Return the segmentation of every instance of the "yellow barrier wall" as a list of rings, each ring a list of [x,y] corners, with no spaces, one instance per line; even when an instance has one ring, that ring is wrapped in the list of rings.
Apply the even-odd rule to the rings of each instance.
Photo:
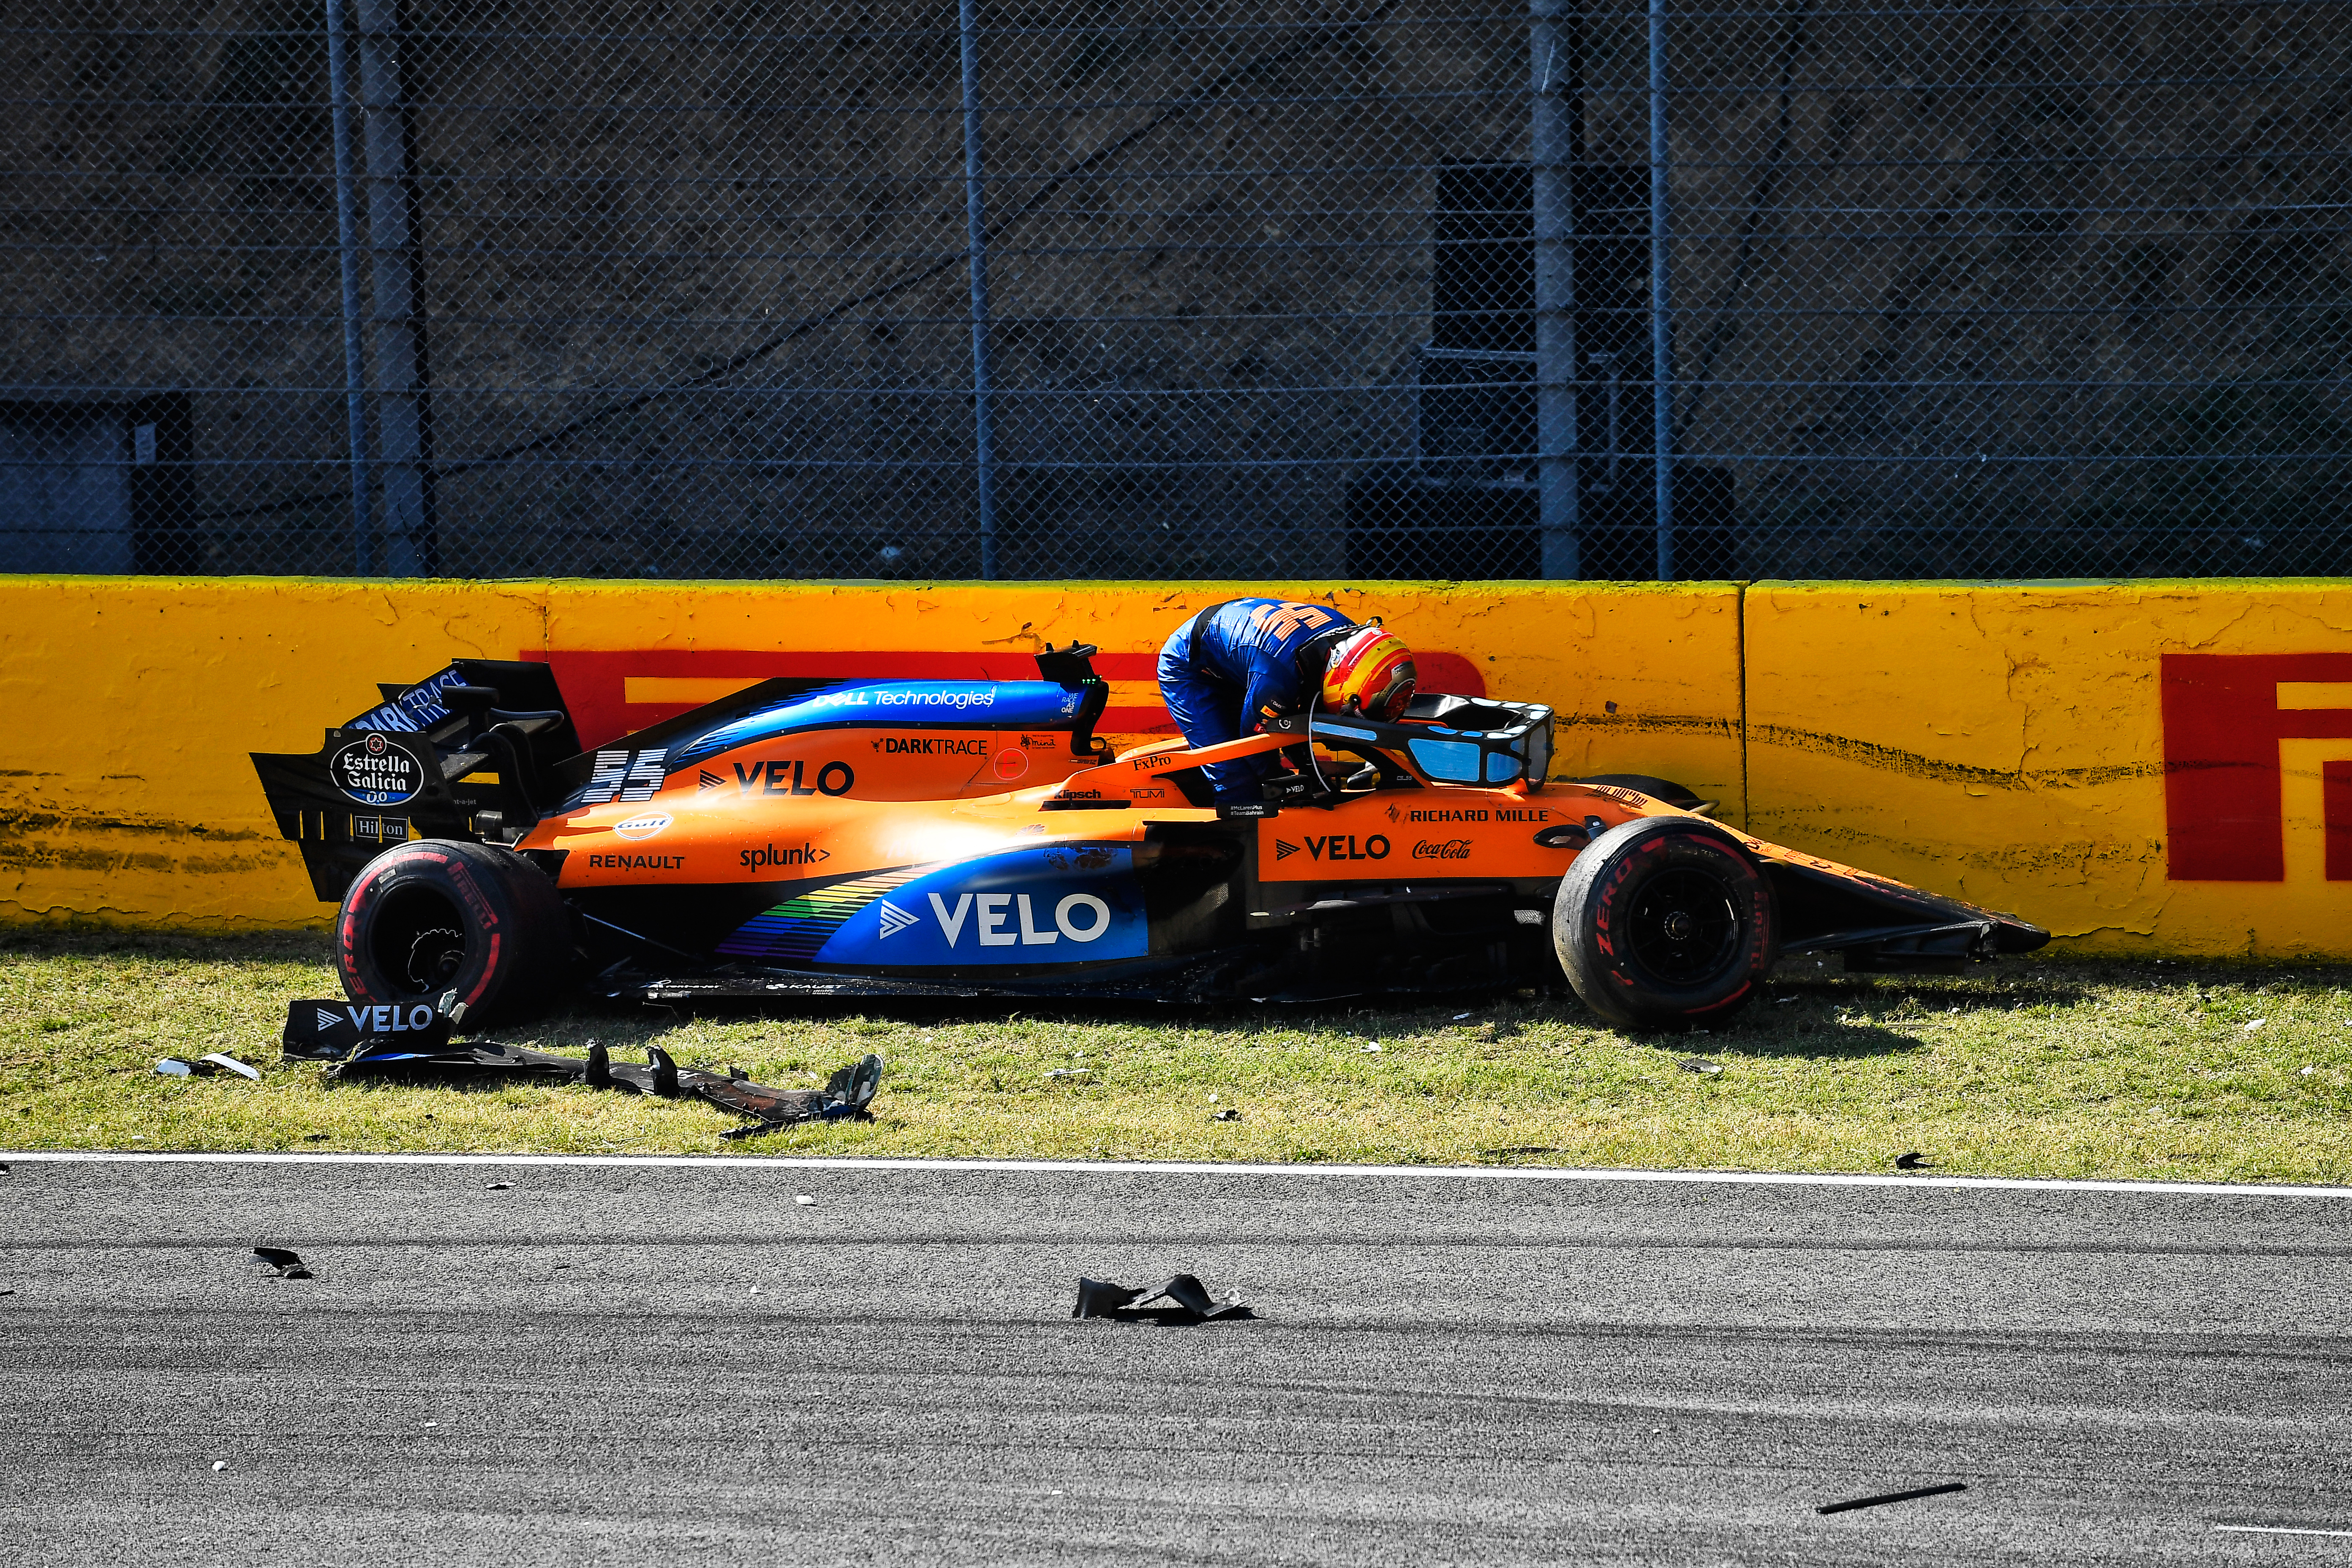
[[[278,838],[246,753],[314,751],[323,730],[372,706],[375,681],[421,679],[453,657],[549,658],[573,704],[618,721],[647,721],[770,673],[845,673],[862,652],[906,672],[1022,675],[1025,655],[1046,641],[1097,643],[1115,691],[1108,734],[1131,737],[1160,721],[1149,670],[1160,641],[1194,609],[1241,594],[1273,593],[1337,604],[1359,617],[1380,614],[1458,689],[1474,679],[1490,694],[1551,703],[1562,716],[1557,773],[1638,772],[1681,779],[1741,818],[1739,591],[1735,585],[1384,585],[1375,590],[1314,584],[754,585],[556,583],[378,584],[266,579],[0,579],[0,919],[76,919],[213,930],[324,924],[293,847]]]
[[[1551,703],[1561,716],[1556,774],[1648,772],[1688,783],[1756,833],[2016,912],[2095,946],[2203,954],[2352,955],[2352,584],[1474,585],[1201,584],[797,585],[530,583],[371,585],[311,581],[0,578],[0,916],[227,929],[323,924],[292,847],[277,838],[245,753],[315,749],[322,730],[369,707],[376,679],[413,680],[457,656],[550,658],[576,708],[617,732],[772,673],[841,674],[882,660],[890,673],[1021,675],[1044,641],[1093,640],[1115,690],[1107,732],[1124,741],[1160,724],[1150,672],[1160,640],[1192,610],[1244,592],[1275,592],[1385,616],[1450,687]]]
[[[2208,955],[2352,957],[2352,585],[2308,581],[2084,584],[1757,584],[1744,598],[1750,830],[2023,916],[2095,947]]]

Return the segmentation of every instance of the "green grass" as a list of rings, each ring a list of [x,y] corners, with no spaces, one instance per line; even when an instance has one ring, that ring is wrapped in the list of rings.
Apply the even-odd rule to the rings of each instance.
[[[22,931],[0,934],[0,1149],[766,1152],[1548,1164],[1620,1167],[1872,1171],[1916,1148],[1945,1173],[2342,1183],[2352,1177],[2352,970],[2042,960],[1990,965],[1964,978],[1849,977],[1808,959],[1783,965],[1769,997],[1727,1027],[1699,1036],[1626,1037],[1598,1028],[1572,998],[1470,998],[1444,1005],[1144,1011],[998,1005],[682,1016],[663,1008],[583,1008],[498,1037],[563,1050],[600,1038],[623,1057],[656,1040],[687,1066],[740,1065],[772,1085],[808,1084],[868,1049],[889,1062],[875,1121],[801,1128],[744,1145],[719,1141],[731,1119],[709,1106],[571,1088],[326,1087],[316,1065],[278,1063],[276,1038],[289,997],[337,994],[322,936],[215,937]],[[159,1078],[155,1058],[226,1050],[265,1068],[264,1081]],[[1696,1054],[1724,1068],[1704,1077],[1678,1065]]]

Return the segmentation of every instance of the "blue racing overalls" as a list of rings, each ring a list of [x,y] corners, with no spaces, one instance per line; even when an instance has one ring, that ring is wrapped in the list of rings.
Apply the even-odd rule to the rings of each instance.
[[[1334,608],[1270,598],[1244,598],[1213,605],[1183,623],[1162,647],[1157,676],[1164,701],[1188,743],[1196,748],[1255,733],[1263,716],[1300,712],[1320,680],[1320,660],[1313,670],[1302,670],[1300,658],[1311,643],[1331,643],[1356,625]],[[1261,782],[1278,770],[1275,753],[1268,752],[1206,767],[1220,804],[1258,801]]]

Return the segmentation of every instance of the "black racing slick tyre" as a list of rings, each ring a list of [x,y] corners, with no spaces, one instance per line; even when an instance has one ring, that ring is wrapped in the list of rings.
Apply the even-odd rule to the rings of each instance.
[[[567,914],[551,879],[513,852],[460,841],[425,839],[394,846],[368,864],[345,894],[337,923],[337,962],[345,991],[356,1004],[460,1002],[467,1022],[525,1016],[554,1001],[569,977],[572,947]]]
[[[1674,1029],[1705,1025],[1747,1005],[1779,956],[1779,927],[1771,888],[1760,870],[1725,831],[1688,818],[1653,817],[1622,824],[1600,835],[1575,859],[1556,897],[1552,924],[1554,947],[1574,991],[1605,1023],[1624,1029]]]

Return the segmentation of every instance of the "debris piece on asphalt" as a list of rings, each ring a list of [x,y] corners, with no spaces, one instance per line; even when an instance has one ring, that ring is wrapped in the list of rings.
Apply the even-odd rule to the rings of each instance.
[[[794,1202],[796,1205],[813,1206],[816,1201],[812,1194],[802,1194],[795,1195]]]
[[[503,1191],[511,1189],[512,1184],[509,1182],[499,1181],[485,1183],[485,1189],[490,1191]]]
[[[1720,1064],[1705,1058],[1691,1057],[1679,1059],[1678,1066],[1686,1072],[1702,1075],[1719,1075],[1725,1070]]]
[[[254,1081],[261,1081],[262,1074],[258,1069],[226,1053],[210,1053],[200,1059],[201,1063],[212,1064],[215,1068],[233,1073]]]
[[[1452,1021],[1458,1022],[1466,1020],[1475,1016],[1473,1012],[1465,1012],[1454,1016]]]
[[[0,1297],[12,1296],[16,1293],[15,1288],[0,1288]]]
[[[222,1473],[227,1468],[226,1461],[215,1460],[212,1465],[212,1470],[215,1473]]]
[[[1816,1512],[1823,1515],[1968,1490],[1966,1483],[1954,1482],[1934,1486],[1834,1502],[1818,1507]]]
[[[1216,1112],[1210,1118],[1213,1121],[1227,1122],[1242,1121],[1242,1112],[1236,1108],[1226,1108]]]
[[[1157,1290],[1143,1290],[1111,1282],[1081,1278],[1073,1318],[1106,1318],[1121,1321],[1149,1321],[1165,1325],[1194,1325],[1213,1321],[1255,1319],[1252,1310],[1236,1300],[1218,1302],[1192,1274],[1179,1274]],[[1164,1300],[1168,1306],[1152,1305]]]
[[[1897,1155],[1893,1163],[1896,1169],[1908,1171],[1931,1167],[1931,1163],[1920,1152],[1913,1151]]]
[[[308,1279],[315,1278],[299,1254],[291,1249],[259,1246],[254,1246],[251,1250],[256,1258],[271,1268],[276,1278]]]

